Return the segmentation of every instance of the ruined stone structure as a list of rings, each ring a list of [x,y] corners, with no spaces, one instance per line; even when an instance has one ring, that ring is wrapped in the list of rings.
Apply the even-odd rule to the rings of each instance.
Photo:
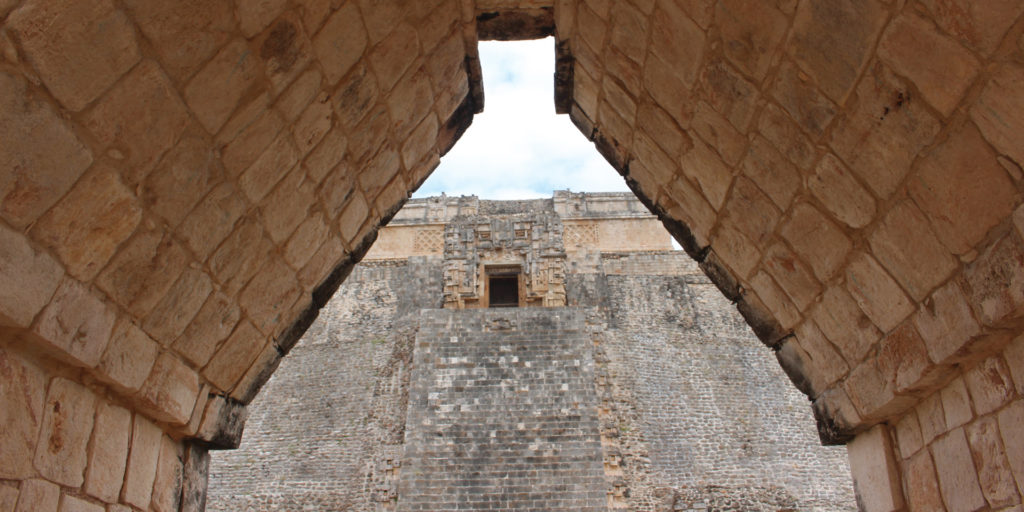
[[[551,200],[481,201],[474,197],[414,199],[380,233],[380,242],[354,271],[253,404],[241,448],[213,457],[208,511],[363,510],[449,510],[460,509],[669,511],[676,510],[855,510],[845,451],[819,446],[805,397],[790,385],[771,355],[685,252],[671,250],[668,233],[629,193],[580,194],[558,191]],[[544,306],[520,292],[516,306],[491,301],[488,309],[453,308],[449,297],[450,269],[472,257],[484,303],[514,267],[522,290],[528,290],[529,261],[536,247],[570,271],[559,278],[567,303]],[[458,238],[424,255],[421,232],[441,230]],[[590,247],[561,244],[570,227],[591,232]],[[501,245],[523,251],[497,251]]]
[[[258,1],[0,0],[0,383],[0,508],[194,510],[203,502],[208,449],[236,445],[248,404],[390,218],[485,106],[475,46],[479,39],[555,38],[556,110],[567,113],[771,348],[796,386],[810,397],[824,442],[847,444],[859,496],[866,510],[932,509],[981,510],[1018,506],[1024,479],[1024,214],[1021,164],[1024,159],[1024,4],[1016,0],[269,0]]]

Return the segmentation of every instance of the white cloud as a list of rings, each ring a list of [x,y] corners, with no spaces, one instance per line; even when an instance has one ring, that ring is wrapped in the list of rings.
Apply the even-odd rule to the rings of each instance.
[[[571,188],[576,191],[628,191],[623,180],[605,161],[565,115],[555,115],[553,102],[554,41],[549,39],[520,42],[481,42],[480,48],[485,94],[485,111],[474,118],[473,124],[414,196],[423,197],[445,193],[449,195],[475,195],[488,199],[512,199],[550,197],[553,190]]]

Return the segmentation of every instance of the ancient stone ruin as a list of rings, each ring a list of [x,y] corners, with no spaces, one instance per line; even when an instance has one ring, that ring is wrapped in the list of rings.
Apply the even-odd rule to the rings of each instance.
[[[1024,83],[1024,3],[1015,0],[0,0],[0,510],[198,510],[204,506],[209,451],[238,445],[248,405],[389,220],[485,107],[476,47],[480,39],[554,38],[555,110],[568,115],[769,347],[797,389],[809,397],[822,440],[846,445],[858,503],[866,510],[1000,510],[1020,506],[1024,480]]]
[[[769,351],[684,251],[672,250],[668,233],[630,193],[578,194],[557,191],[552,199],[525,201],[482,201],[474,197],[413,199],[379,232],[379,241],[345,282],[251,406],[241,448],[213,457],[207,511],[372,510],[588,510],[672,511],[677,510],[857,510],[844,449],[820,446],[806,398],[790,385]],[[452,283],[466,283],[466,272],[474,277],[460,308],[452,298]],[[527,300],[556,290],[559,301]],[[495,300],[513,282],[511,300]]]

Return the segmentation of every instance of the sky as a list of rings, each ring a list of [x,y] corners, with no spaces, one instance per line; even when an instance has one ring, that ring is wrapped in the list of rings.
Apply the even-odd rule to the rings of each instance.
[[[624,181],[571,122],[568,115],[556,115],[554,109],[554,39],[548,38],[534,41],[508,42],[487,41],[479,44],[485,99],[484,112],[476,115],[471,126],[448,154],[441,159],[441,164],[412,197],[426,197],[445,193],[450,196],[476,195],[484,199],[501,200],[551,197],[552,191],[571,188],[575,192],[629,191]]]

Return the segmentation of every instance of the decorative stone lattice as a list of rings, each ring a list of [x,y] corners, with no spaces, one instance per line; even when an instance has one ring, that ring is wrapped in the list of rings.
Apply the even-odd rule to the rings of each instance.
[[[414,238],[414,252],[419,253],[434,253],[442,251],[444,246],[444,230],[440,228],[423,228],[416,231]]]
[[[596,225],[590,224],[570,224],[565,226],[564,233],[565,247],[580,248],[590,246],[596,246],[599,242],[599,233]]]

